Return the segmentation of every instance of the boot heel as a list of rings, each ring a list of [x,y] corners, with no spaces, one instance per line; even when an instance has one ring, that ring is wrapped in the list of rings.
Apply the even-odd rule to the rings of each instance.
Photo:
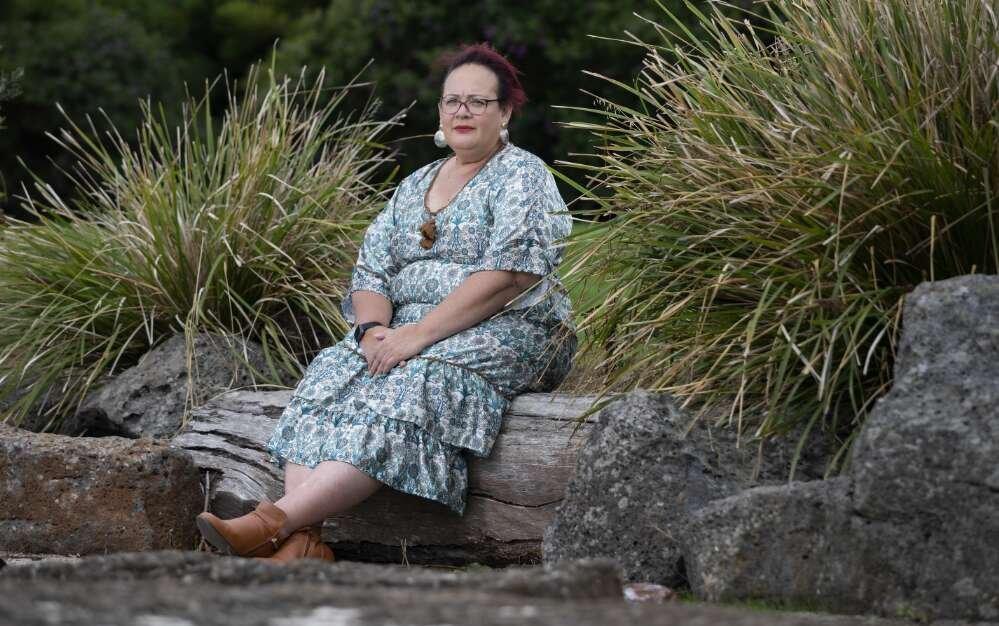
[[[231,544],[226,540],[210,522],[207,513],[202,513],[197,516],[196,521],[197,526],[200,532],[206,541],[215,548],[224,554],[230,556],[234,554]]]

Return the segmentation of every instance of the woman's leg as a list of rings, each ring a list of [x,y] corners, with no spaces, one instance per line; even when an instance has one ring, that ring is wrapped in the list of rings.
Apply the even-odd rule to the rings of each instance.
[[[373,494],[383,484],[350,464],[342,461],[324,461],[311,470],[305,479],[291,490],[287,490],[284,496],[274,504],[286,514],[287,520],[278,537],[283,538],[300,528],[321,522],[330,515],[349,509]]]
[[[286,462],[284,476],[284,493],[287,494],[295,490],[301,483],[305,481],[312,471],[312,469],[304,465],[297,464],[290,462]]]

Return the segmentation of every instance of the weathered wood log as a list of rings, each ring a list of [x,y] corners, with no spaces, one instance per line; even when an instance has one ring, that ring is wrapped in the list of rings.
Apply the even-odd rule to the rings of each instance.
[[[592,416],[577,426],[576,419],[592,405],[595,397],[537,393],[517,396],[504,418],[502,428],[488,459],[468,455],[469,489],[464,516],[458,516],[445,505],[385,487],[349,511],[333,516],[325,523],[323,534],[340,559],[449,564],[475,561],[491,565],[541,562],[541,540],[573,472],[578,451],[588,436],[596,418]],[[172,443],[190,452],[199,468],[207,470],[212,511],[224,518],[239,516],[253,509],[261,498],[276,500],[282,493],[282,475],[263,448],[293,392],[236,392],[221,395],[194,411],[187,428]]]

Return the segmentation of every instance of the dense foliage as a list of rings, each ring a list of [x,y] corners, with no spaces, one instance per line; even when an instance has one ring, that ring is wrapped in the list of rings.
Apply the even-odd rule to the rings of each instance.
[[[28,207],[30,220],[11,219],[0,239],[0,398],[17,398],[8,411],[15,424],[43,405],[46,394],[54,394],[46,416],[56,421],[72,413],[96,380],[130,366],[150,348],[179,332],[187,335],[189,355],[196,333],[253,340],[263,345],[269,371],[255,373],[256,382],[277,384],[302,375],[302,364],[346,329],[337,306],[355,256],[358,236],[384,200],[382,183],[372,184],[373,174],[390,156],[378,140],[399,118],[375,119],[375,101],[351,114],[342,110],[348,89],[329,90],[322,79],[279,80],[272,71],[260,82],[255,69],[247,77],[247,90],[226,83],[227,105],[216,128],[207,98],[187,100],[180,112],[181,126],[173,127],[152,107],[144,108],[135,149],[116,131],[104,136],[94,128],[72,125],[58,136],[59,146],[82,165],[71,173],[74,187],[81,190],[73,207],[53,189],[40,186]],[[195,372],[189,402],[199,404]],[[229,346],[239,359],[241,340]]]
[[[642,48],[609,40],[628,35],[653,36],[654,26],[632,13],[652,14],[658,9],[652,0],[600,0],[569,5],[553,0],[519,3],[490,0],[472,4],[450,0],[427,2],[387,0],[187,0],[166,3],[159,0],[11,0],[0,4],[0,40],[9,46],[0,56],[0,70],[24,66],[24,93],[9,105],[10,131],[0,136],[0,170],[18,191],[30,178],[18,160],[66,196],[73,190],[59,169],[70,166],[69,157],[44,135],[64,124],[56,103],[78,124],[88,115],[104,125],[99,107],[130,142],[140,118],[138,98],[165,103],[170,115],[186,89],[200,94],[205,80],[225,72],[232,78],[242,77],[250,62],[269,57],[277,39],[279,68],[295,78],[304,64],[313,74],[323,67],[330,84],[346,83],[372,61],[364,76],[374,82],[387,111],[400,111],[416,101],[405,126],[391,130],[386,139],[399,147],[402,172],[408,172],[440,155],[429,138],[437,125],[435,110],[441,79],[430,65],[440,51],[461,42],[490,41],[520,65],[530,101],[523,114],[511,124],[512,140],[549,161],[590,148],[588,136],[562,131],[557,124],[571,117],[551,105],[591,106],[593,98],[581,89],[610,94],[610,86],[583,73],[587,70],[615,76],[632,76],[641,66]],[[681,0],[665,0],[666,5],[681,10]],[[215,99],[215,110],[221,110],[225,102]]]
[[[3,124],[4,120],[2,108],[3,102],[10,99],[18,94],[18,81],[23,73],[22,69],[18,68],[11,72],[0,72],[0,128],[3,128]],[[2,53],[2,47],[0,47],[0,53]]]
[[[22,68],[15,68],[10,71],[0,71],[0,130],[4,129],[4,120],[3,105],[5,101],[10,99],[19,94],[19,86],[18,82],[23,73]],[[5,195],[5,184],[1,171],[0,173],[0,202],[3,202]],[[2,46],[0,46],[0,54],[2,54]]]
[[[874,2],[774,0],[768,25],[755,28],[717,14],[702,17],[711,45],[687,36],[680,46],[668,29],[682,36],[683,25],[662,14],[663,37],[646,44],[647,55],[636,87],[626,88],[620,101],[642,100],[638,107],[608,101],[601,125],[574,124],[596,135],[601,148],[575,166],[591,174],[599,212],[619,215],[596,238],[591,235],[573,273],[591,278],[609,293],[582,323],[589,336],[583,353],[606,354],[602,364],[613,373],[604,383],[670,390],[752,437],[822,426],[848,443],[876,399],[890,384],[903,296],[921,281],[999,270],[996,188],[999,184],[999,17],[981,0],[885,0]]]

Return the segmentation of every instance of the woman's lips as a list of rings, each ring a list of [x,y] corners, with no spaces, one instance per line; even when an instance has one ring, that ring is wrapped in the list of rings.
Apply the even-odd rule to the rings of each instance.
[[[475,129],[473,127],[463,126],[458,126],[454,127],[455,132],[464,133],[471,132]]]

